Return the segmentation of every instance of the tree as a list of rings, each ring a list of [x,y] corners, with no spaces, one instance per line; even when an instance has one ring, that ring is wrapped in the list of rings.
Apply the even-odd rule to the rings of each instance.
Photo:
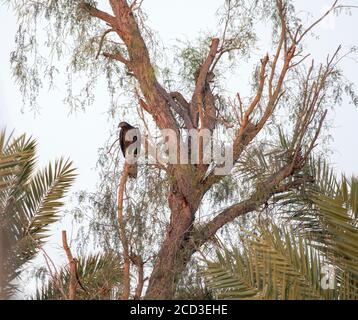
[[[33,259],[42,248],[48,233],[48,227],[60,218],[60,210],[63,204],[61,200],[70,187],[75,177],[74,170],[70,161],[59,160],[41,171],[35,173],[36,161],[36,141],[23,135],[17,138],[12,136],[7,136],[3,130],[0,134],[0,240],[1,247],[0,264],[0,298],[4,299],[13,294],[16,287],[14,281],[19,279],[24,266]]]
[[[156,254],[145,298],[173,298],[180,277],[194,253],[211,241],[219,230],[240,217],[259,210],[271,201],[271,197],[302,189],[306,184],[314,182],[307,164],[316,145],[330,105],[338,103],[344,89],[355,98],[350,85],[345,83],[337,66],[341,56],[340,49],[328,56],[326,62],[318,65],[312,59],[309,63],[304,41],[316,25],[329,14],[342,8],[336,0],[327,13],[309,26],[303,26],[295,14],[291,1],[278,0],[272,3],[261,1],[252,2],[241,0],[226,1],[222,9],[222,28],[220,36],[208,35],[196,47],[192,45],[183,49],[178,56],[182,61],[178,79],[160,69],[153,61],[153,37],[146,25],[140,1],[110,0],[108,8],[99,9],[94,1],[62,1],[43,2],[13,1],[20,20],[17,49],[12,56],[14,70],[23,93],[31,104],[36,104],[35,93],[42,84],[28,79],[38,79],[40,61],[46,62],[45,58],[37,53],[33,56],[34,68],[28,64],[30,50],[26,41],[36,39],[36,19],[40,17],[49,20],[48,43],[61,56],[65,43],[74,45],[73,56],[69,70],[70,80],[75,71],[86,71],[90,76],[84,92],[85,101],[92,102],[92,89],[99,73],[105,72],[112,96],[120,86],[126,86],[139,108],[138,115],[144,127],[172,130],[179,142],[181,129],[213,132],[231,127],[234,131],[232,138],[234,168],[229,176],[223,177],[215,173],[220,166],[217,162],[205,163],[203,154],[204,142],[199,143],[199,164],[170,163],[154,166],[143,166],[143,179],[138,179],[138,185],[156,173],[155,183],[166,186],[159,192],[166,192],[167,208],[170,213],[169,226],[161,229],[159,239],[163,239]],[[272,16],[274,53],[264,55],[256,67],[253,77],[252,94],[245,98],[238,94],[235,99],[228,99],[220,89],[219,79],[225,63],[248,56],[255,39],[254,24],[266,15]],[[131,208],[130,203],[124,204],[124,193],[127,185],[126,172],[124,168],[119,189],[117,203],[118,236],[123,246],[124,276],[125,281],[122,298],[130,297],[130,268],[132,264],[142,266],[144,261],[127,240],[131,237],[123,213]],[[198,214],[210,193],[220,192],[227,187],[242,189],[239,198],[230,197],[228,205],[210,216],[209,220],[199,219]],[[67,103],[78,101],[70,89]],[[47,74],[52,80],[55,68],[47,66]],[[172,83],[179,83],[184,90],[172,90]],[[30,48],[36,45],[36,41],[29,41]],[[119,75],[120,81],[115,83],[115,74]],[[286,120],[280,121],[280,114]]]

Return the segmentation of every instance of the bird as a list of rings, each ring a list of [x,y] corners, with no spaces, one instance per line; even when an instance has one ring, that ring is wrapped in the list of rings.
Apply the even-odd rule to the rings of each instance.
[[[135,150],[134,150],[133,154],[136,159],[139,154],[140,154],[140,143],[141,140],[140,135],[140,131],[136,128],[124,121],[119,123],[118,128],[120,128],[119,138],[120,146],[122,152],[124,157],[125,158],[130,155],[127,155],[127,148],[138,141],[139,141],[139,143]],[[128,170],[128,176],[131,178],[136,178],[137,176],[138,169],[138,165],[135,161],[135,163],[131,163],[127,162]],[[127,134],[130,130],[136,130],[135,132],[131,133],[131,135],[129,138]]]

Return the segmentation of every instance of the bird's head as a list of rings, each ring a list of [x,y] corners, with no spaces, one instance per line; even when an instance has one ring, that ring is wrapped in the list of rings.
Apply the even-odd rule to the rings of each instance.
[[[132,126],[126,122],[122,121],[124,122],[120,122],[118,126],[118,128],[123,128],[121,129],[126,128],[132,128]]]

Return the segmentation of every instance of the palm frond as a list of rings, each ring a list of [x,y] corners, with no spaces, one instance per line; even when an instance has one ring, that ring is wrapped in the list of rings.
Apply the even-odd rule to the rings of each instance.
[[[210,288],[217,290],[219,297],[223,298],[238,299],[321,299],[326,297],[326,293],[320,288],[320,278],[321,268],[319,256],[315,250],[309,247],[308,243],[301,238],[292,236],[290,232],[278,229],[274,224],[269,227],[260,226],[260,235],[245,233],[241,240],[242,246],[231,251],[224,249],[224,256],[218,251],[215,262],[208,262],[206,274]]]
[[[100,300],[117,299],[120,295],[122,275],[122,266],[119,258],[114,252],[109,252],[101,255],[97,254],[80,258],[77,263],[78,278],[77,293],[77,299],[96,300]],[[67,293],[70,280],[70,274],[69,269],[66,265],[59,272],[56,279],[51,279],[36,292],[34,299],[45,300],[63,299],[64,298],[61,292],[61,288]]]
[[[22,266],[35,256],[47,235],[48,226],[58,220],[60,208],[63,204],[62,200],[75,178],[74,170],[70,161],[59,160],[55,162],[54,166],[50,165],[40,173],[35,173],[36,159],[36,141],[23,135],[16,139],[12,134],[7,137],[4,129],[0,134],[0,233],[2,248],[2,268],[7,277],[7,285],[18,276]]]
[[[241,255],[231,255],[227,249],[223,253],[218,250],[216,252],[216,261],[207,261],[207,267],[205,274],[207,281],[207,287],[215,292],[219,292],[219,298],[238,299],[247,299],[260,298],[259,291],[255,287],[251,286],[247,278],[243,272],[245,267],[241,259],[242,259]]]

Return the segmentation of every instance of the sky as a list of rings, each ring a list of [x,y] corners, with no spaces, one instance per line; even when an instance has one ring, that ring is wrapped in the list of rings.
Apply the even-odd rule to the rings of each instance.
[[[15,128],[17,133],[27,133],[37,139],[38,145],[39,165],[43,166],[61,156],[70,158],[78,169],[78,178],[71,192],[84,190],[94,191],[97,179],[95,167],[98,156],[98,149],[104,145],[110,130],[106,113],[109,106],[106,88],[98,88],[97,98],[93,106],[85,111],[69,114],[69,107],[64,104],[63,100],[65,96],[61,88],[41,93],[40,104],[40,112],[35,114],[29,110],[22,110],[22,99],[18,88],[11,74],[9,59],[11,51],[15,49],[14,38],[17,27],[16,18],[12,12],[5,7],[0,5],[0,20],[3,27],[0,30],[1,47],[0,52],[0,128],[6,127],[10,131]],[[159,33],[160,38],[165,45],[173,45],[176,39],[193,39],[200,31],[215,27],[217,23],[215,12],[222,2],[218,0],[145,0],[143,6],[149,17],[150,26]],[[339,170],[349,175],[358,173],[358,141],[356,137],[358,114],[358,110],[347,103],[330,113],[333,124],[331,133],[334,140],[330,146],[332,151],[331,162]],[[332,16],[314,30],[320,35],[319,39],[308,40],[308,48],[317,59],[324,59],[326,54],[335,50],[340,43],[345,49],[352,45],[358,45],[358,38],[357,34],[358,26],[358,12],[353,12],[353,16],[343,15],[337,18]],[[312,12],[314,17],[320,16],[331,4],[332,0],[296,0],[297,6],[301,15],[306,18],[308,12]],[[358,65],[356,61],[350,59],[342,60],[342,67],[348,79],[358,85]],[[70,230],[69,222],[65,220],[55,226],[57,236],[51,237],[50,243],[60,251],[60,230],[65,229]],[[357,0],[345,0],[343,4],[356,4]],[[264,32],[260,36],[264,38],[268,35]],[[240,84],[239,78],[234,84]],[[58,255],[64,260],[64,254]],[[262,51],[261,57],[266,53]]]

